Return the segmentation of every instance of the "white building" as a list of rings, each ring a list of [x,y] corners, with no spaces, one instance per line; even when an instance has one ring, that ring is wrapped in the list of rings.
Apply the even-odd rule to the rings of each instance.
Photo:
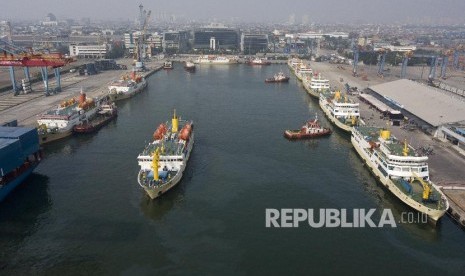
[[[109,50],[110,50],[108,44],[104,44],[100,45],[71,45],[69,46],[70,56],[74,57],[93,58],[104,58]]]

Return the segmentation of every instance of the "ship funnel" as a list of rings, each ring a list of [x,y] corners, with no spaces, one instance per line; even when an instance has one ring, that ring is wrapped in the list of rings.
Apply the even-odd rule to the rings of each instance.
[[[341,97],[341,95],[340,91],[336,91],[334,98],[337,102]]]
[[[154,180],[158,181],[159,179],[159,174],[158,170],[159,166],[159,157],[160,153],[159,152],[159,148],[157,148],[154,153],[152,157],[153,158],[152,162],[153,176]]]
[[[174,112],[172,120],[172,133],[174,133],[178,132],[178,123],[179,123],[178,119],[176,115],[176,110],[174,110]]]

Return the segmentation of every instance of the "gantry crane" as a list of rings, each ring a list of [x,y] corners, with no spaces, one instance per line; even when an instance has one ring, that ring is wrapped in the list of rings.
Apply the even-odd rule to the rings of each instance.
[[[412,57],[416,57],[429,58],[431,59],[430,70],[428,77],[430,80],[435,78],[436,76],[436,69],[438,65],[438,58],[436,55],[432,55],[416,54],[412,51],[405,52],[402,62],[400,78],[405,78],[406,76],[406,71],[408,63],[408,60]]]
[[[1,41],[0,46],[0,50],[4,52],[0,57],[0,66],[10,66],[10,75],[12,82],[13,89],[17,96],[19,89],[16,84],[14,72],[14,67],[23,67],[24,69],[26,80],[30,81],[29,67],[38,67],[40,68],[45,87],[45,94],[49,96],[48,75],[47,67],[51,67],[54,69],[57,82],[57,87],[55,88],[55,92],[61,91],[61,80],[59,68],[73,61],[72,59],[63,57],[63,55],[58,53],[54,54],[35,54],[30,51],[25,50],[5,41]]]

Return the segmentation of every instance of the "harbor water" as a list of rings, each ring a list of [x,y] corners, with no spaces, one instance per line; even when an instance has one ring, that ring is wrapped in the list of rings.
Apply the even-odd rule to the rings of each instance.
[[[0,205],[0,275],[46,274],[50,275],[101,274],[144,275],[173,274],[263,275],[312,274],[440,274],[465,275],[465,233],[446,215],[436,227],[421,223],[400,223],[402,212],[411,211],[376,182],[353,149],[348,134],[338,131],[322,139],[291,142],[282,137],[285,129],[297,129],[317,114],[323,125],[329,125],[316,101],[306,94],[300,82],[293,76],[288,84],[264,84],[265,79],[280,71],[289,72],[285,65],[258,67],[244,65],[222,66],[198,66],[195,73],[187,72],[176,62],[174,70],[157,72],[148,79],[148,89],[133,98],[118,103],[118,118],[95,134],[74,137],[45,146],[45,158],[32,176]],[[182,181],[173,189],[155,201],[150,200],[137,183],[138,164],[136,159],[160,123],[170,119],[174,108],[181,118],[195,120],[195,145]],[[266,208],[341,209],[376,209],[376,218],[383,209],[392,209],[398,227],[362,228],[312,228],[306,222],[295,228],[265,228],[265,212]]]

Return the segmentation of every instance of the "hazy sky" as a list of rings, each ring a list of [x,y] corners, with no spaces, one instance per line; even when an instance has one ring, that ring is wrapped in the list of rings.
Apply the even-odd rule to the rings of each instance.
[[[172,0],[166,1],[96,0],[1,0],[0,13],[0,20],[7,20],[23,18],[36,19],[42,19],[50,12],[56,15],[58,19],[72,18],[77,19],[88,17],[95,19],[116,19],[120,18],[134,20],[138,14],[138,6],[141,2],[147,10],[152,10],[153,16],[161,12],[187,18],[209,20],[217,19],[219,21],[234,18],[247,21],[285,22],[293,13],[297,23],[301,22],[303,17],[307,17],[309,22],[321,22],[325,23],[334,22],[369,22],[376,23],[401,22],[423,22],[442,23],[465,23],[465,0],[459,0],[352,0],[213,0]]]

